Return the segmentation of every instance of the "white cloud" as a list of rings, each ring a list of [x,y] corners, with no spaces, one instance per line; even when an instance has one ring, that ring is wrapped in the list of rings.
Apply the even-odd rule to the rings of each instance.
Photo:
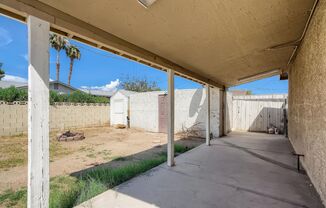
[[[17,82],[26,83],[29,81],[25,78],[21,77],[12,75],[8,75],[6,74],[4,78],[1,80],[6,81],[10,81]]]
[[[28,54],[22,54],[21,56],[24,60],[28,62]]]
[[[0,80],[5,81],[10,81],[14,82],[27,83],[28,81],[27,79],[19,76],[17,76],[5,74],[5,77]],[[50,83],[51,81],[55,81],[53,79],[49,78]]]
[[[118,79],[114,80],[116,81],[111,81],[111,82],[103,86],[81,86],[82,90],[83,89],[100,90],[105,91],[115,92],[117,90],[120,83],[120,80]]]
[[[9,32],[5,29],[0,27],[0,47],[6,46],[6,45],[10,44],[13,40]]]

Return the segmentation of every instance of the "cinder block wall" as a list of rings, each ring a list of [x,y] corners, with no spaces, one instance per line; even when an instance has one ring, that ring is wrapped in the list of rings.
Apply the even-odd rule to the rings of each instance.
[[[205,135],[206,111],[207,113],[206,93],[205,89],[184,89],[182,90],[175,90],[175,132],[177,133],[187,131],[195,131],[197,135],[204,137]],[[159,121],[158,100],[158,96],[166,92],[161,91],[159,92],[154,92],[138,93],[130,96],[130,123],[131,127],[144,129],[148,131],[157,132],[159,131]],[[219,137],[219,89],[211,89],[211,131],[215,137]]]
[[[303,159],[303,164],[312,182],[319,193],[325,205],[326,203],[326,0],[320,0],[304,39],[293,64],[290,68],[289,85],[289,138],[296,152],[305,155]]]
[[[58,103],[50,106],[50,130],[61,130],[71,128],[79,128],[95,126],[100,126],[104,125],[109,124],[109,111],[110,109],[108,104],[86,104],[64,103]],[[0,136],[4,136],[17,135],[23,133],[27,133],[28,124],[27,123],[27,104],[16,102],[10,105],[4,102],[0,102]]]

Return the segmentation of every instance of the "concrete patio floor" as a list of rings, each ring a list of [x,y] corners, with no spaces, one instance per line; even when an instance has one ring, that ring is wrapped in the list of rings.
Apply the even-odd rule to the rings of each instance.
[[[135,208],[159,207],[164,208],[217,208],[296,208],[300,207],[319,208],[324,207],[310,182],[309,178],[303,173],[298,173],[296,169],[296,158],[291,155],[292,148],[288,140],[282,136],[253,133],[235,133],[225,137],[212,140],[212,146],[202,145],[176,158],[176,166],[171,168],[163,164],[135,178],[101,194],[79,206],[84,207],[100,208],[104,207]]]

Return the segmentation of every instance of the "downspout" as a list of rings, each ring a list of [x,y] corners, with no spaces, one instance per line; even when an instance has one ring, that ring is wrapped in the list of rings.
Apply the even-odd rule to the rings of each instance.
[[[273,50],[286,47],[294,47],[294,49],[288,61],[287,66],[291,64],[292,61],[296,54],[298,47],[300,46],[303,39],[304,38],[310,23],[316,8],[319,1],[320,0],[315,0],[315,1],[312,8],[307,21],[304,28],[303,32],[300,37],[296,40],[280,44],[272,46],[272,47],[267,48],[267,50]]]
[[[308,19],[304,28],[304,30],[301,36],[298,40],[295,41],[296,44],[294,50],[291,55],[287,65],[291,65],[289,64],[291,63],[293,58],[295,57],[297,50],[300,46],[302,41],[305,36],[306,33],[309,26],[314,13],[319,1],[320,0],[316,0],[314,3],[314,4],[311,11]]]

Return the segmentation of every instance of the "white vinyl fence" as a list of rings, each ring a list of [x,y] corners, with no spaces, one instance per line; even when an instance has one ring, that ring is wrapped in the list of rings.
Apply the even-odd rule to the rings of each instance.
[[[233,96],[228,96],[233,100],[228,102],[229,115],[230,117],[229,119],[231,130],[249,131],[258,132],[266,132],[268,128],[273,127],[277,127],[282,133],[284,130],[284,109],[286,105],[287,95],[279,94],[281,95],[255,95]]]

